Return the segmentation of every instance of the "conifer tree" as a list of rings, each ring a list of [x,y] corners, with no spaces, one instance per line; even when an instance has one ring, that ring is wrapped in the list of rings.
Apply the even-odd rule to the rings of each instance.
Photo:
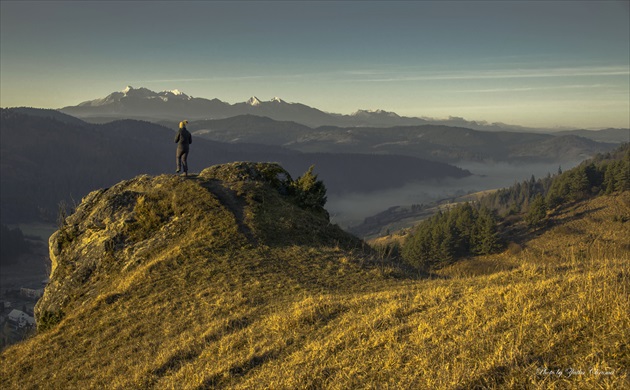
[[[630,190],[630,159],[626,158],[625,160],[619,162],[618,167],[615,174],[615,190],[620,191]]]
[[[534,199],[531,205],[528,213],[526,217],[526,221],[529,227],[537,227],[542,225],[546,222],[547,212],[547,206],[545,200],[542,195],[538,194]]]
[[[496,220],[490,211],[483,207],[479,212],[479,215],[477,221],[477,240],[475,249],[475,253],[480,254],[490,254],[500,249],[499,236],[497,229],[497,224]]]
[[[590,182],[587,175],[585,167],[579,167],[574,173],[572,179],[569,184],[570,193],[569,194],[569,198],[575,201],[580,200],[586,197],[590,191]]]
[[[326,203],[327,199],[326,192],[326,188],[323,182],[318,179],[317,175],[313,173],[314,165],[311,165],[305,173],[292,183],[293,185],[298,202],[302,207],[313,209],[322,209]]]
[[[605,194],[609,194],[613,193],[616,189],[616,179],[615,177],[617,173],[617,169],[618,162],[613,162],[613,163],[606,165],[604,173],[604,178],[602,186]]]

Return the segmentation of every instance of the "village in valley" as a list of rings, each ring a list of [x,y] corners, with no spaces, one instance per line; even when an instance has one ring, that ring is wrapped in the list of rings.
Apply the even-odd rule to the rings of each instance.
[[[2,326],[0,333],[0,350],[25,338],[35,330],[34,307],[37,301],[43,294],[43,284],[41,288],[36,289],[23,287],[18,290],[8,290],[3,293],[3,299],[0,303],[0,323]]]
[[[41,231],[28,232],[32,234],[26,236],[30,249],[28,253],[22,254],[15,264],[4,264],[0,273],[0,350],[18,342],[36,333],[36,322],[34,316],[34,308],[37,302],[43,296],[44,289],[48,282],[49,268],[50,262],[47,251],[47,240],[51,230],[48,228]]]

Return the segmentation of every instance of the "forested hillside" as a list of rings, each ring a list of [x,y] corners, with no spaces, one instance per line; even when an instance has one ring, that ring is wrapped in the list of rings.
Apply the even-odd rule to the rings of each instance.
[[[477,202],[461,204],[449,210],[442,212],[420,223],[406,239],[402,248],[402,256],[409,263],[419,268],[428,269],[440,268],[463,257],[496,253],[505,247],[509,241],[517,239],[514,235],[523,235],[523,229],[519,226],[524,225],[529,229],[537,229],[547,225],[550,217],[559,209],[576,202],[600,195],[624,192],[630,190],[630,144],[624,144],[612,153],[600,154],[568,171],[538,179],[532,178],[508,188],[499,190],[483,197]]]
[[[537,198],[542,198],[546,207],[553,208],[567,202],[571,202],[602,194],[609,194],[616,191],[630,190],[630,144],[624,144],[611,153],[598,154],[593,158],[585,161],[578,166],[566,172],[559,171],[557,175],[536,179],[532,176],[530,180],[518,183],[509,188],[500,190],[481,199],[481,205],[496,210],[501,216],[530,210],[530,204]]]

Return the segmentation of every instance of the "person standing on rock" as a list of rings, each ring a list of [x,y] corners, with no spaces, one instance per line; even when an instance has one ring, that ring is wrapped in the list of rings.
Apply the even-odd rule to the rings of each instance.
[[[178,144],[176,153],[177,161],[177,167],[176,172],[178,173],[183,170],[183,175],[186,176],[188,171],[187,159],[189,152],[189,146],[192,142],[192,134],[185,128],[189,121],[185,120],[179,123],[179,130],[174,142]]]

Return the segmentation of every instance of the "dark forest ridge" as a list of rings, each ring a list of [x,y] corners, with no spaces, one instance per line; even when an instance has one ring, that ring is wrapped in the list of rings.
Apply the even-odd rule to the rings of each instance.
[[[101,124],[91,124],[53,110],[21,109],[1,109],[2,163],[2,221],[55,220],[59,202],[64,199],[67,204],[73,204],[92,190],[113,185],[117,182],[141,174],[174,173],[175,163],[172,129],[144,121],[124,120]],[[314,164],[321,178],[326,181],[330,193],[365,192],[399,187],[410,181],[419,181],[449,177],[456,178],[469,176],[470,172],[447,164],[408,156],[337,153],[304,153],[276,146],[252,144],[230,144],[196,137],[190,162],[194,173],[201,167],[234,161],[262,161],[282,163],[292,175],[298,175]]]
[[[450,163],[465,161],[488,162],[557,162],[580,161],[599,153],[611,150],[616,144],[630,141],[630,130],[614,129],[563,134],[559,135],[525,132],[475,130],[470,128],[428,124],[412,126],[378,127],[348,127],[324,126],[313,128],[291,121],[277,121],[270,118],[251,115],[242,115],[223,119],[192,121],[189,127],[196,135],[216,141],[235,143],[255,143],[280,146],[304,152],[363,153],[379,155],[404,155],[430,159]],[[162,122],[172,127],[174,123]],[[602,142],[593,139],[607,140]]]

